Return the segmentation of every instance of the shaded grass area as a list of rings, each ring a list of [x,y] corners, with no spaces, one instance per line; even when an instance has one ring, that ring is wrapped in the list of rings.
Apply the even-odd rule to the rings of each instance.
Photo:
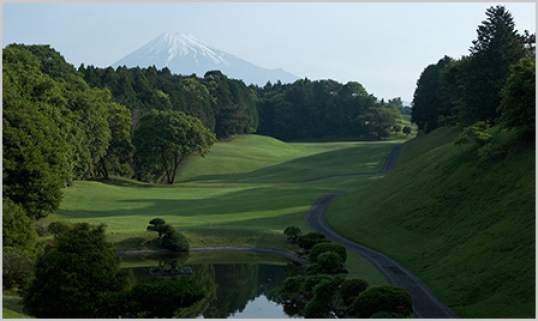
[[[503,161],[479,163],[477,159],[477,148],[474,144],[458,146],[451,143],[458,133],[447,127],[404,144],[402,152],[402,163],[393,173],[372,183],[369,188],[342,195],[328,208],[328,222],[334,229],[348,238],[376,249],[394,258],[416,274],[450,307],[463,317],[483,317],[526,318],[535,316],[535,150],[511,151]]]
[[[381,170],[385,159],[389,152],[394,142],[345,142],[323,143],[293,143],[287,144],[280,142],[276,144],[274,139],[255,135],[249,135],[234,140],[232,144],[217,144],[212,150],[210,155],[204,158],[196,157],[183,166],[182,171],[178,176],[178,182],[197,182],[195,181],[230,183],[296,183],[315,178],[362,172],[372,172]],[[281,144],[285,144],[286,148],[282,148]]]
[[[3,294],[2,311],[2,318],[5,319],[28,318],[33,318],[32,316],[26,315],[23,311],[22,302],[21,304],[22,297],[15,295]]]

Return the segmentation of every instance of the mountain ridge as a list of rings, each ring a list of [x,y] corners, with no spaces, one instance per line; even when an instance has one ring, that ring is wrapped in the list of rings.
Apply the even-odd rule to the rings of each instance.
[[[203,77],[206,72],[212,70],[219,70],[228,77],[242,80],[247,84],[265,85],[269,81],[273,83],[280,81],[284,83],[292,83],[299,78],[281,68],[271,69],[263,68],[243,59],[221,50],[190,34],[169,31],[160,35],[133,52],[112,64],[115,69],[120,66],[133,67],[147,67],[154,66],[160,69],[167,67],[174,73],[185,75],[195,74],[199,77]]]

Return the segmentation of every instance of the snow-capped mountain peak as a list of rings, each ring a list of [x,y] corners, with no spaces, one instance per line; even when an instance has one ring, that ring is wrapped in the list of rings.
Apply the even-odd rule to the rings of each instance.
[[[230,78],[240,79],[249,84],[265,85],[268,81],[275,82],[279,80],[284,83],[296,81],[297,77],[281,69],[265,69],[214,47],[193,35],[180,32],[173,32],[169,31],[162,34],[142,47],[113,64],[114,68],[121,66],[132,67],[145,67],[154,66],[159,69],[167,67],[174,73],[185,75],[195,74],[202,78],[207,71],[214,70],[219,70]]]
[[[194,56],[201,55],[212,59],[216,65],[222,63],[229,66],[229,62],[225,58],[225,53],[224,53],[217,49],[213,48],[202,40],[193,35],[176,32],[167,32],[162,35],[162,39],[168,49],[167,51],[168,55],[167,61],[171,61],[177,56],[186,56],[190,54]]]

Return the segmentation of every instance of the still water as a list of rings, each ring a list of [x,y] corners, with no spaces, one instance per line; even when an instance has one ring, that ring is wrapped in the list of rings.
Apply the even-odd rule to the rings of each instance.
[[[283,306],[270,300],[270,291],[282,285],[286,275],[288,260],[274,255],[235,252],[214,254],[208,253],[198,253],[180,256],[160,255],[129,257],[122,258],[124,268],[131,269],[136,282],[149,282],[156,278],[191,278],[202,287],[206,295],[203,300],[188,308],[177,311],[177,317],[186,318],[265,318],[285,319],[290,318],[284,311]],[[158,275],[151,275],[148,271],[165,266],[170,266],[174,261],[185,270],[191,269],[193,274],[170,275],[166,276]]]

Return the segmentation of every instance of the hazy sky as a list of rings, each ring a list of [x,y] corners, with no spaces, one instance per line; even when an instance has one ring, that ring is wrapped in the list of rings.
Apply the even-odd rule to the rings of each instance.
[[[166,31],[178,31],[194,35],[215,47],[265,68],[282,68],[302,78],[316,79],[333,79],[342,83],[357,81],[370,93],[379,98],[401,97],[404,101],[411,102],[418,77],[427,65],[435,63],[445,55],[457,58],[468,54],[472,40],[476,39],[476,28],[486,19],[485,10],[492,6],[505,5],[514,17],[517,29],[521,32],[526,29],[532,32],[536,31],[536,6],[534,2],[504,3],[474,2],[454,2],[440,3],[414,2],[410,3],[320,2],[126,2],[108,3],[104,2],[82,3],[50,2],[17,3],[3,2],[2,7],[2,48],[10,43],[49,44],[63,55],[67,61],[77,67],[82,63],[102,67],[109,66]]]

